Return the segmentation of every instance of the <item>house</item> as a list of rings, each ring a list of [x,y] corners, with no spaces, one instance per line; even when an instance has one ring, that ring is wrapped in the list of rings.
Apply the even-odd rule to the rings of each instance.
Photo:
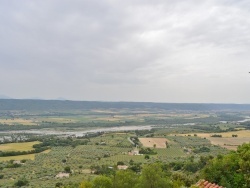
[[[141,155],[143,154],[139,154],[139,149],[138,148],[134,148],[130,153],[129,151],[129,155]]]
[[[12,164],[22,164],[20,160],[16,160],[12,162],[14,163]]]
[[[69,173],[65,173],[61,172],[55,176],[57,177],[55,178],[65,178],[63,177],[69,178],[70,174]]]
[[[123,165],[119,165],[117,166],[118,170],[126,170],[128,167],[129,166]]]
[[[202,180],[198,180],[200,181],[196,183],[196,186],[199,188],[223,188],[223,187],[218,185],[214,183],[211,183],[203,179],[200,179]]]
[[[133,155],[139,155],[139,150],[136,149],[132,151],[133,153]]]

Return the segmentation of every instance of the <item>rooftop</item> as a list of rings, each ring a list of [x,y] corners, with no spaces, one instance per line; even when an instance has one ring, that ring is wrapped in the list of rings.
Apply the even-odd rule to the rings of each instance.
[[[223,188],[223,187],[218,185],[214,183],[209,182],[203,179],[201,181],[200,179],[198,183],[197,181],[196,187],[197,186],[200,188]]]

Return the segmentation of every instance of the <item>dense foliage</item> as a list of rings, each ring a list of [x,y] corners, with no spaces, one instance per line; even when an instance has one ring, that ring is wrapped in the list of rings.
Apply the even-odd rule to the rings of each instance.
[[[120,170],[110,169],[106,166],[98,167],[93,167],[94,171],[98,169],[98,176],[92,180],[85,180],[80,183],[80,185],[62,185],[59,187],[65,187],[72,188],[76,187],[85,188],[147,188],[165,188],[194,187],[195,183],[200,179],[203,178],[209,181],[228,188],[250,188],[250,144],[244,144],[238,148],[237,152],[232,152],[224,156],[219,155],[215,158],[210,156],[206,157],[200,157],[199,161],[195,161],[193,156],[186,161],[180,162],[180,161],[169,163],[154,163],[142,165],[137,163],[140,167],[139,171],[134,171],[130,168],[129,170]]]
[[[204,169],[202,173],[204,178],[208,180],[219,184],[228,188],[246,188],[250,187],[250,144],[244,144],[238,148],[237,152],[233,152],[227,155],[223,156],[219,156],[216,158],[210,161],[209,163]]]

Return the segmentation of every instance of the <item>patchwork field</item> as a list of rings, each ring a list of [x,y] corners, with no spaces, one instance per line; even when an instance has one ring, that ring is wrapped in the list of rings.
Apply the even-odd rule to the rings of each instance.
[[[211,144],[216,145],[218,145],[227,149],[234,150],[236,150],[238,146],[244,144],[242,143],[246,143],[250,142],[250,136],[249,138],[245,137],[237,138],[239,137],[233,138],[232,137],[224,138],[209,137],[206,139],[209,139],[211,143]]]
[[[179,134],[182,136],[186,136],[190,135],[192,136],[195,134],[199,137],[208,139],[213,145],[218,145],[225,148],[232,150],[236,150],[238,146],[244,144],[242,143],[246,143],[250,142],[250,130],[241,130],[237,131],[233,131],[220,133],[201,133],[183,134]],[[223,136],[221,137],[210,137],[215,134]],[[237,135],[237,137],[232,137],[232,135]]]
[[[202,137],[210,137],[215,134],[223,135],[221,136],[223,137],[227,137],[229,138],[233,136],[231,135],[236,135],[241,138],[243,137],[244,138],[248,137],[249,139],[250,137],[250,130],[240,130],[238,131],[223,132],[221,133],[197,133],[197,136]],[[181,134],[184,135],[188,135],[186,134]]]
[[[165,138],[139,138],[140,141],[144,147],[154,147],[155,145],[155,148],[166,148],[166,142],[170,143],[168,142],[170,141]]]

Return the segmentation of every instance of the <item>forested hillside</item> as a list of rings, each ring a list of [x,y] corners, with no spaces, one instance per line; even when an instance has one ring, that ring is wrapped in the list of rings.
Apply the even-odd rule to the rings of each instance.
[[[106,109],[111,108],[119,109],[123,108],[134,109],[153,109],[174,110],[178,110],[199,111],[219,111],[226,110],[235,111],[250,110],[250,104],[217,104],[195,103],[162,103],[140,102],[111,102],[89,101],[70,101],[48,100],[32,100],[10,99],[0,99],[0,110],[20,110],[33,111],[56,110],[61,110],[65,111],[70,110],[86,110],[100,108]]]

